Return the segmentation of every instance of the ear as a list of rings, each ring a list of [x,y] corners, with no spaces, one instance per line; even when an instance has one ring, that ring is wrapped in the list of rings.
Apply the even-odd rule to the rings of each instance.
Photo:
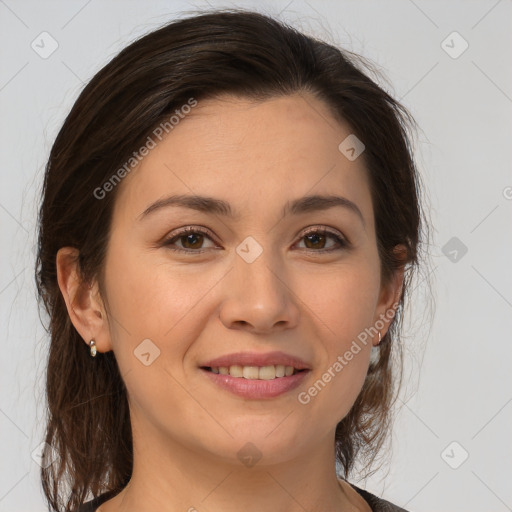
[[[395,247],[393,252],[403,263],[394,273],[386,283],[382,283],[376,312],[376,316],[374,320],[374,324],[381,332],[382,339],[387,332],[391,323],[394,318],[402,292],[406,259],[407,254],[407,250],[405,246],[401,244]],[[379,341],[378,336],[374,341],[373,346],[378,345]]]
[[[112,349],[107,314],[99,292],[99,287],[97,281],[90,283],[83,282],[79,271],[78,262],[79,251],[71,247],[63,247],[57,253],[56,259],[57,279],[59,287],[65,301],[70,320],[88,347],[90,340],[94,340],[98,352],[106,352]]]

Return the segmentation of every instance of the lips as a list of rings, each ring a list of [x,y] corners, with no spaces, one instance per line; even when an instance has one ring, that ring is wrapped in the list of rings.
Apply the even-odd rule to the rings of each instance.
[[[272,366],[277,367],[279,366],[290,367],[297,371],[302,370],[307,370],[311,369],[308,364],[298,357],[282,352],[275,351],[261,354],[256,353],[244,352],[236,353],[223,356],[207,361],[199,366],[206,369],[219,368],[231,368],[232,366],[241,367],[257,367],[259,368]]]
[[[284,394],[298,387],[312,368],[300,358],[281,352],[271,352],[263,354],[245,352],[222,356],[201,364],[200,368],[205,376],[216,385],[246,399],[259,399],[274,398]]]
[[[291,375],[280,377],[276,377],[269,379],[235,377],[228,374],[222,374],[209,371],[205,368],[201,368],[201,373],[214,385],[242,398],[252,400],[270,399],[275,398],[290,392],[298,387],[307,377],[310,371],[305,369],[299,371]],[[249,367],[257,369],[259,367]]]

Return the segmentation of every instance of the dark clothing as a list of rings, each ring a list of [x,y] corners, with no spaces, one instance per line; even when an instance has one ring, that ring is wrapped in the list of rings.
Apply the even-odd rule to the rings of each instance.
[[[372,511],[373,512],[407,512],[406,510],[385,500],[378,497],[364,490],[359,488],[352,484],[350,484],[363,498],[369,505]]]
[[[352,484],[350,484],[363,498],[369,505],[372,511],[373,512],[407,512],[406,510],[395,505],[374,495],[369,492],[359,488]],[[98,507],[114,495],[110,492],[109,493],[105,493],[82,505],[78,510],[78,512],[95,512]]]

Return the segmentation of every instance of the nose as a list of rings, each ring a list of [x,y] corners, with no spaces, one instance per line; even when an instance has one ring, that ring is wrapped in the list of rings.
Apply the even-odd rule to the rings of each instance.
[[[222,303],[220,311],[220,319],[225,326],[230,329],[241,329],[256,333],[266,334],[295,327],[299,320],[299,310],[298,305],[300,301],[291,288],[286,271],[283,266],[271,261],[266,256],[266,250],[251,264],[236,255],[233,269],[224,281],[224,291],[225,299]]]

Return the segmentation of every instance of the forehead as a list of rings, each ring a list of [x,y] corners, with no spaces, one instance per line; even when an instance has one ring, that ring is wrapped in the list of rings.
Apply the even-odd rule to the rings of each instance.
[[[262,210],[281,209],[284,202],[307,194],[339,192],[356,203],[370,215],[372,209],[365,165],[362,156],[351,162],[340,151],[338,146],[351,132],[350,125],[335,120],[327,105],[308,94],[295,94],[261,101],[229,96],[201,101],[162,139],[123,181],[116,203],[116,209],[130,210],[135,217],[142,212],[150,202],[169,194],[192,194],[213,196],[229,201],[237,215],[250,214]]]

